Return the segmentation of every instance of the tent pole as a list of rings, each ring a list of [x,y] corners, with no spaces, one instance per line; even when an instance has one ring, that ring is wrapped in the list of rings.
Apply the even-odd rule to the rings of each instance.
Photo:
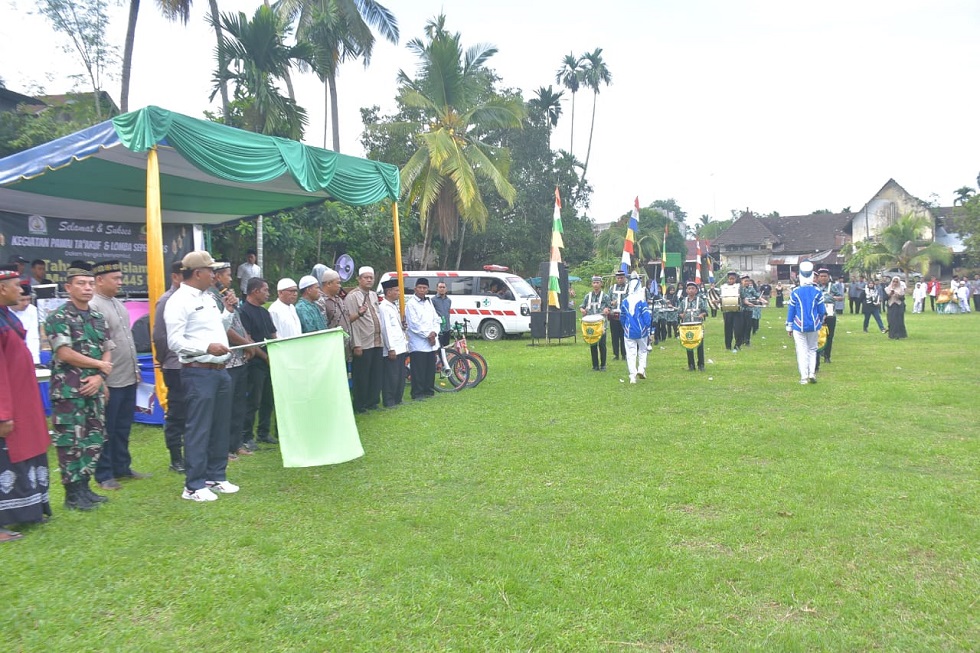
[[[159,165],[157,148],[155,146],[148,150],[147,160],[146,195],[147,283],[150,310],[148,314],[150,331],[152,334],[156,303],[165,291],[164,277],[161,205]],[[158,402],[165,407],[167,394],[160,367],[154,366],[155,385]]]
[[[268,279],[267,273],[264,267],[264,224],[263,215],[259,215],[257,219],[256,230],[256,253],[257,263],[263,274]]]
[[[404,320],[405,312],[405,294],[403,270],[403,266],[401,252],[400,233],[397,201],[394,201],[392,210],[393,222],[393,230],[395,254],[395,263],[398,281],[399,291],[399,306],[401,315]]]

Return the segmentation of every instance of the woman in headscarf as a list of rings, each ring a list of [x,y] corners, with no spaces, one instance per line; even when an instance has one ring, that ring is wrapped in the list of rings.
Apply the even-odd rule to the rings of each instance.
[[[894,276],[891,283],[886,289],[888,324],[888,335],[890,339],[901,339],[907,337],[907,333],[904,320],[905,306],[905,289],[902,285],[901,280],[898,276]]]
[[[651,318],[650,310],[646,300],[644,287],[635,271],[631,276],[628,285],[628,294],[621,304],[621,322],[623,327],[625,343],[625,354],[627,361],[630,383],[635,384],[637,379],[646,379],[645,373],[647,358],[647,343],[650,332]]]

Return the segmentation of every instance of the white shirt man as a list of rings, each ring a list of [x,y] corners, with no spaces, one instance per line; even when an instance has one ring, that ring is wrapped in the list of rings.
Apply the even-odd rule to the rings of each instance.
[[[248,281],[252,278],[260,278],[262,275],[262,269],[257,263],[257,257],[255,252],[249,251],[246,256],[246,262],[239,265],[237,269],[237,277],[240,283],[241,292],[243,297],[247,295],[247,287]]]
[[[434,395],[435,363],[435,352],[438,348],[437,337],[440,326],[440,320],[432,303],[427,297],[428,287],[428,280],[420,277],[416,283],[414,296],[406,301],[405,317],[408,333],[408,343],[412,376],[411,392],[413,400],[420,400]]]
[[[299,295],[297,283],[291,279],[286,278],[280,280],[277,285],[278,298],[268,309],[276,328],[277,338],[283,338],[295,337],[302,334],[302,326],[295,308]]]
[[[17,305],[10,307],[12,312],[20,321],[23,325],[26,331],[26,344],[35,365],[40,365],[40,342],[38,312],[36,308],[31,302],[31,297],[29,291],[27,295],[22,294]]]
[[[208,503],[217,499],[216,493],[234,494],[240,488],[226,480],[232,397],[230,377],[224,367],[229,355],[227,331],[232,322],[233,294],[226,294],[224,310],[218,308],[209,290],[214,280],[214,260],[206,250],[188,253],[182,260],[183,282],[169,299],[164,310],[168,347],[177,354],[181,365],[181,382],[186,394],[185,453],[186,478],[182,499]]]
[[[380,318],[383,353],[382,404],[387,408],[395,407],[402,402],[405,385],[405,359],[407,355],[408,341],[402,323],[400,311],[397,303],[399,291],[397,279],[392,279],[383,283],[384,299],[379,303],[378,312]]]

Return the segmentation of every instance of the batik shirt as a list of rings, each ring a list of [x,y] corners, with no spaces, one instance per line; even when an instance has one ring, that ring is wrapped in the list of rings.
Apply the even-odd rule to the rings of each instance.
[[[104,353],[116,347],[109,338],[105,320],[101,313],[94,310],[80,311],[70,300],[51,313],[46,320],[45,325],[52,352],[51,364],[50,395],[53,403],[61,401],[81,405],[90,402],[104,404],[102,391],[91,397],[82,396],[79,392],[83,380],[101,373],[97,368],[79,368],[60,361],[57,356],[58,349],[64,346],[92,359],[101,360]],[[72,424],[83,425],[85,415],[83,411],[62,409],[53,405],[52,418],[56,424]]]
[[[300,322],[303,333],[313,332],[326,329],[327,327],[324,317],[317,305],[304,298],[300,298],[296,305],[296,312]]]
[[[703,323],[703,316],[707,314],[708,306],[706,299],[702,296],[698,294],[693,301],[685,296],[678,304],[679,319],[681,323]]]
[[[760,296],[757,290],[751,286],[743,287],[740,290],[740,304],[743,311],[751,313],[753,309],[752,305],[748,307],[745,303],[748,299],[750,303],[754,303],[758,300]]]

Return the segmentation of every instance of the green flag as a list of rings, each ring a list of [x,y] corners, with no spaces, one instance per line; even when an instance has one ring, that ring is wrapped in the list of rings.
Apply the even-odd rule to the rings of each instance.
[[[363,456],[364,452],[359,438],[349,394],[344,345],[344,332],[340,329],[312,333],[288,339],[268,341],[269,357],[281,454],[284,467],[303,467],[342,463]],[[329,406],[329,413],[324,415],[323,405]]]

